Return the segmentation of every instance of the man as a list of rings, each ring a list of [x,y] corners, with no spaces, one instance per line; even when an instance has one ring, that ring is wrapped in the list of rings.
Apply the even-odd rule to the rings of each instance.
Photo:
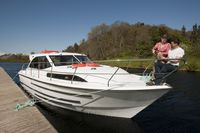
[[[168,53],[168,57],[167,57],[160,55],[160,60],[167,61],[167,62],[168,63],[164,64],[160,62],[158,62],[155,64],[156,74],[155,72],[155,77],[154,81],[146,83],[148,84],[146,85],[158,85],[162,84],[162,83],[164,80],[164,75],[165,77],[167,73],[176,71],[179,65],[180,60],[184,55],[185,53],[183,49],[179,46],[180,44],[179,40],[177,39],[173,39],[171,42],[171,48]]]

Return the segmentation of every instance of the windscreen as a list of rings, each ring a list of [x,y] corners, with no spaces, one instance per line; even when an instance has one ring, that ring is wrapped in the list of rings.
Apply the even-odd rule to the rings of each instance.
[[[55,66],[60,66],[67,65],[76,64],[80,62],[74,57],[75,56],[70,55],[51,55],[50,57],[53,62]]]
[[[91,60],[86,56],[79,55],[75,55],[76,58],[82,63],[91,63]]]

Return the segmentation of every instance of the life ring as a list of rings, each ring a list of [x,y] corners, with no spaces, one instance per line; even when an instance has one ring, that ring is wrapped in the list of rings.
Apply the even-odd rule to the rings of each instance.
[[[72,64],[73,69],[74,68],[81,67],[87,67],[85,66],[92,67],[99,67],[99,65],[95,63],[86,63],[82,64],[84,63],[81,63],[77,64]]]
[[[52,50],[44,50],[40,52],[45,54],[49,53],[58,53],[60,51]]]

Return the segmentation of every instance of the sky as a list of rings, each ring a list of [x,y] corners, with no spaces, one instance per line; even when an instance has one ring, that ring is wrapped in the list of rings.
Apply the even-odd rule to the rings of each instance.
[[[138,22],[144,22],[145,24],[156,25],[164,24],[175,29],[181,29],[184,24],[187,30],[191,30],[194,24],[200,24],[200,0],[0,0],[0,53],[23,53],[28,54],[31,52],[38,52],[44,50],[58,50],[60,51],[66,48],[66,47],[75,43],[79,43],[83,39],[87,39],[88,34],[92,28],[103,23],[110,25],[117,21],[127,22],[130,24],[134,24]]]

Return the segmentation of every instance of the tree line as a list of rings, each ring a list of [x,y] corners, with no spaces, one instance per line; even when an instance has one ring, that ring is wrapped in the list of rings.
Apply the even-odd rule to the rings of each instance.
[[[92,28],[88,35],[87,39],[81,40],[79,44],[77,43],[69,46],[62,51],[70,52],[74,52],[83,53],[94,59],[103,59],[126,58],[134,58],[132,57],[143,58],[152,57],[151,49],[160,39],[164,34],[167,34],[170,42],[170,38],[176,38],[181,41],[181,45],[185,50],[187,55],[191,56],[200,57],[200,25],[194,24],[192,31],[188,31],[183,24],[182,30],[173,29],[165,25],[149,25],[142,23],[131,24],[124,22],[116,22],[110,25],[108,25],[103,23]]]
[[[21,62],[26,63],[24,62],[29,62],[29,58],[28,55],[24,55],[20,53],[21,54],[5,54],[0,56],[0,62]]]

